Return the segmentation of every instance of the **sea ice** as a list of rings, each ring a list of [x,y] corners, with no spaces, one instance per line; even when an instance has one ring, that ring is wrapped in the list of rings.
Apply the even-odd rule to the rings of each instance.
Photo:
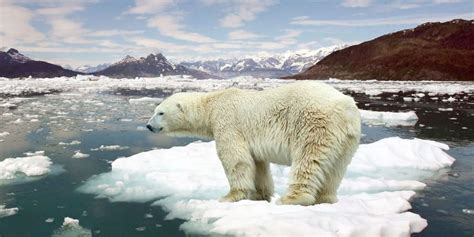
[[[81,142],[77,140],[74,140],[68,143],[66,142],[59,142],[58,145],[65,146],[70,146],[77,145],[81,144]]]
[[[128,146],[112,145],[101,145],[100,147],[96,148],[92,148],[91,151],[108,151],[125,150],[130,148]]]
[[[111,172],[102,174],[88,180],[78,191],[96,195],[114,201],[125,201],[146,202],[162,198],[153,204],[161,206],[169,212],[168,219],[180,218],[187,221],[180,228],[189,233],[247,236],[272,236],[276,235],[313,236],[407,236],[411,233],[419,232],[427,226],[427,222],[418,215],[407,211],[411,208],[409,200],[416,193],[412,190],[422,189],[426,185],[421,181],[434,175],[436,171],[452,164],[455,160],[444,152],[449,146],[434,141],[415,139],[410,140],[394,137],[380,140],[374,143],[361,145],[355,155],[338,192],[339,202],[334,204],[321,204],[307,207],[276,205],[275,200],[284,193],[287,186],[290,167],[271,164],[276,193],[271,202],[246,200],[235,203],[221,203],[216,200],[228,191],[228,185],[226,177],[216,154],[214,142],[196,142],[183,147],[176,147],[140,153],[127,158],[119,158],[113,162]]]
[[[132,103],[149,102],[156,103],[160,103],[165,99],[161,98],[145,97],[141,97],[143,98],[135,98],[129,99],[129,102]]]
[[[71,157],[74,158],[79,159],[83,158],[86,158],[90,156],[89,154],[85,154],[80,152],[80,150],[77,150],[76,152],[75,150],[75,154]]]
[[[390,127],[391,126],[411,126],[415,125],[418,119],[417,115],[414,111],[402,112],[385,112],[375,111],[363,110],[359,110],[362,118],[362,122],[369,125],[381,125]]]
[[[52,162],[47,156],[41,155],[32,155],[34,156],[11,158],[7,158],[0,162],[0,180],[5,179],[16,179],[18,174],[22,174],[28,176],[39,176],[44,175],[50,172],[50,167]]]
[[[15,215],[18,211],[19,209],[17,207],[11,208],[5,208],[5,205],[0,205],[0,218],[6,217],[8,216]]]
[[[55,230],[52,236],[53,237],[68,237],[73,236],[88,237],[92,236],[92,234],[91,230],[87,229],[79,225],[79,220],[68,217],[65,217],[64,220],[63,224],[59,229]]]

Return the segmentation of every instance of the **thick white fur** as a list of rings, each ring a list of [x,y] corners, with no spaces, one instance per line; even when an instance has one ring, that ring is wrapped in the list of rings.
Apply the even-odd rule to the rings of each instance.
[[[159,130],[166,134],[178,136],[195,136],[215,139],[217,151],[228,179],[230,187],[229,193],[220,200],[227,201],[238,201],[243,199],[262,200],[270,200],[273,193],[273,183],[268,163],[291,165],[291,174],[287,194],[281,198],[280,203],[289,204],[311,205],[317,203],[333,203],[337,201],[336,191],[354,152],[358,146],[360,135],[360,115],[353,99],[325,84],[317,82],[302,81],[263,91],[247,91],[233,88],[209,93],[180,93],[172,95],[158,106],[149,122],[155,132]]]

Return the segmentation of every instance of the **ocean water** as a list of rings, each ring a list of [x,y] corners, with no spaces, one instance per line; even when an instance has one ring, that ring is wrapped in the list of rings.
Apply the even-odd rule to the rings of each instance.
[[[65,216],[79,220],[82,227],[89,230],[92,236],[186,236],[178,227],[184,222],[180,220],[165,220],[166,213],[159,206],[150,206],[151,203],[113,202],[75,191],[84,182],[95,175],[110,171],[110,163],[115,159],[156,148],[165,148],[187,144],[197,140],[190,138],[174,138],[150,133],[143,128],[152,113],[156,102],[130,102],[129,99],[145,96],[162,97],[168,95],[167,91],[153,89],[147,90],[120,89],[97,93],[59,93],[47,95],[37,95],[15,100],[15,106],[0,107],[0,132],[10,132],[0,140],[0,161],[9,157],[22,157],[24,152],[43,151],[55,164],[55,172],[39,179],[21,177],[14,183],[0,182],[0,205],[19,208],[18,214],[0,218],[0,237],[33,236],[49,236],[61,234],[61,227]],[[474,210],[474,118],[473,95],[460,93],[453,96],[462,99],[454,102],[441,102],[450,96],[426,96],[416,102],[406,102],[402,97],[418,92],[385,93],[375,98],[361,93],[345,91],[356,98],[359,108],[380,111],[400,111],[415,110],[420,119],[413,127],[389,127],[364,125],[362,143],[369,143],[386,137],[399,136],[403,138],[420,138],[438,141],[448,144],[451,148],[448,153],[457,159],[452,167],[439,173],[436,177],[425,181],[427,185],[411,202],[414,212],[428,220],[428,227],[422,232],[413,236],[474,236],[474,215],[462,209]],[[108,151],[92,150],[103,145],[119,145],[121,149]],[[76,151],[91,155],[87,158],[79,159],[71,158]],[[60,141],[67,143],[75,140],[80,141],[79,145],[59,145]],[[440,108],[452,108],[452,111],[439,111]]]

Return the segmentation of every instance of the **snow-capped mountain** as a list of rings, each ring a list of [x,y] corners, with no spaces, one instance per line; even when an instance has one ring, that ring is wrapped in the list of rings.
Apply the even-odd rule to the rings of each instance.
[[[240,59],[224,59],[189,62],[183,62],[180,64],[189,68],[199,70],[225,78],[242,75],[247,75],[259,77],[281,77],[299,73],[306,70],[331,53],[349,46],[349,45],[344,44],[321,48],[314,50],[309,50],[289,51],[281,54],[273,55],[263,55],[251,56]]]
[[[189,69],[182,65],[176,65],[167,60],[160,52],[156,54],[150,54],[146,57],[135,58],[128,55],[126,57],[119,61],[102,70],[95,72],[96,75],[103,75],[111,77],[120,78],[149,77],[172,75],[190,75],[198,79],[209,78],[216,78],[216,77],[195,69]]]
[[[14,78],[23,77],[47,77],[74,76],[81,73],[70,70],[65,69],[61,66],[42,61],[33,60],[26,56],[22,54],[17,50],[12,48],[5,52],[0,51],[0,77]]]
[[[11,48],[5,53],[9,56],[10,56],[12,61],[14,62],[21,63],[26,63],[27,61],[31,61],[31,59],[20,53],[19,52],[19,51],[13,48]]]
[[[108,63],[102,63],[104,64],[99,64],[95,66],[89,65],[84,65],[76,68],[75,71],[77,71],[85,73],[92,73],[103,70],[110,66],[112,64]]]

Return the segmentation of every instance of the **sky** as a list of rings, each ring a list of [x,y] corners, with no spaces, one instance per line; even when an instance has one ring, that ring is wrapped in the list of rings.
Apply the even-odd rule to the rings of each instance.
[[[87,64],[92,65],[115,62],[127,55],[138,57],[160,52],[175,62],[222,58],[243,57],[248,55],[271,54],[307,49],[311,50],[342,43],[354,44],[375,38],[384,34],[413,27],[429,21],[447,21],[457,18],[474,19],[474,1],[470,0],[311,0],[61,0],[0,0],[0,50],[15,48],[30,58],[76,67]]]

